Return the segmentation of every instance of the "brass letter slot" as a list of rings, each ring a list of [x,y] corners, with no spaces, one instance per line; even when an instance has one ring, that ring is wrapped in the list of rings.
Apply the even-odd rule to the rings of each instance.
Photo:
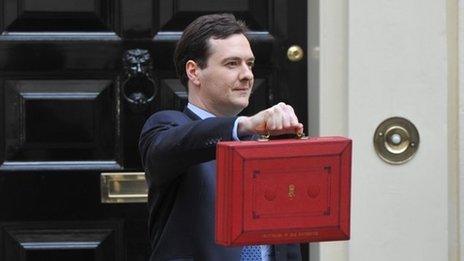
[[[147,185],[145,180],[145,176],[143,172],[125,172],[121,173],[101,173],[101,199],[102,203],[134,203],[147,202],[147,198],[148,190]]]

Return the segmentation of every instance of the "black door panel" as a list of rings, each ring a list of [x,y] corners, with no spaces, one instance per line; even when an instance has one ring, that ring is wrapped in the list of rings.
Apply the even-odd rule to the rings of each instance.
[[[116,168],[121,168],[116,150],[120,142],[118,135],[120,128],[116,123],[118,119],[114,83],[109,80],[4,80],[5,97],[3,97],[5,108],[5,157],[3,162],[10,166],[13,162],[24,164],[33,162],[35,167],[39,167],[42,161],[45,165],[54,161],[56,166],[61,162],[65,163],[70,162],[82,162],[82,163],[99,161],[114,164]]]
[[[124,260],[123,233],[121,223],[116,221],[101,223],[103,222],[60,222],[53,225],[43,222],[6,223],[0,226],[0,242],[4,249],[4,254],[5,260],[18,261],[52,261],[71,260],[69,261],[94,260],[115,260],[119,261]]]
[[[119,1],[105,0],[82,0],[78,1],[74,0],[43,0],[39,1],[31,0],[23,0],[9,1],[3,0],[3,15],[4,15],[2,31],[17,32],[115,32],[119,32],[120,14]]]

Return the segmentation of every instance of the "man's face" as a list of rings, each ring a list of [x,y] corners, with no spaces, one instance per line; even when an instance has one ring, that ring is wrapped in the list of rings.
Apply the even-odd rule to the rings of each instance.
[[[248,106],[249,100],[254,79],[252,69],[254,62],[254,57],[247,38],[242,34],[234,34],[225,39],[209,39],[209,56],[206,67],[199,70],[198,77],[199,83],[199,97],[202,101],[204,108],[218,116],[231,116],[235,115]]]

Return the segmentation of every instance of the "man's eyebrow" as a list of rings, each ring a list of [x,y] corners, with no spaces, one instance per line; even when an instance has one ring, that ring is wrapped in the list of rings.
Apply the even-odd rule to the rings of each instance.
[[[227,57],[222,60],[223,62],[230,61],[242,60],[242,58],[237,56],[233,56],[231,57]],[[255,57],[251,57],[245,60],[248,61],[253,61],[253,62],[255,61]]]

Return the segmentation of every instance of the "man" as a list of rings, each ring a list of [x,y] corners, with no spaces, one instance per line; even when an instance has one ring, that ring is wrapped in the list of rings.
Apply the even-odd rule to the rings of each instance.
[[[215,148],[218,141],[248,139],[251,135],[269,133],[273,135],[301,132],[304,127],[299,122],[291,106],[281,103],[249,117],[236,115],[247,106],[254,80],[252,70],[255,59],[246,36],[246,27],[229,14],[201,16],[187,27],[178,43],[175,53],[175,65],[181,81],[188,89],[188,105],[184,112],[170,111],[162,111],[154,114],[146,122],[141,134],[139,146],[149,188],[149,206],[150,210],[149,225],[151,241],[153,251],[150,260],[206,260],[233,261],[244,260],[254,250],[255,255],[259,249],[259,260],[301,260],[299,245],[258,246],[250,247],[226,247],[215,244],[214,238],[215,158]]]

